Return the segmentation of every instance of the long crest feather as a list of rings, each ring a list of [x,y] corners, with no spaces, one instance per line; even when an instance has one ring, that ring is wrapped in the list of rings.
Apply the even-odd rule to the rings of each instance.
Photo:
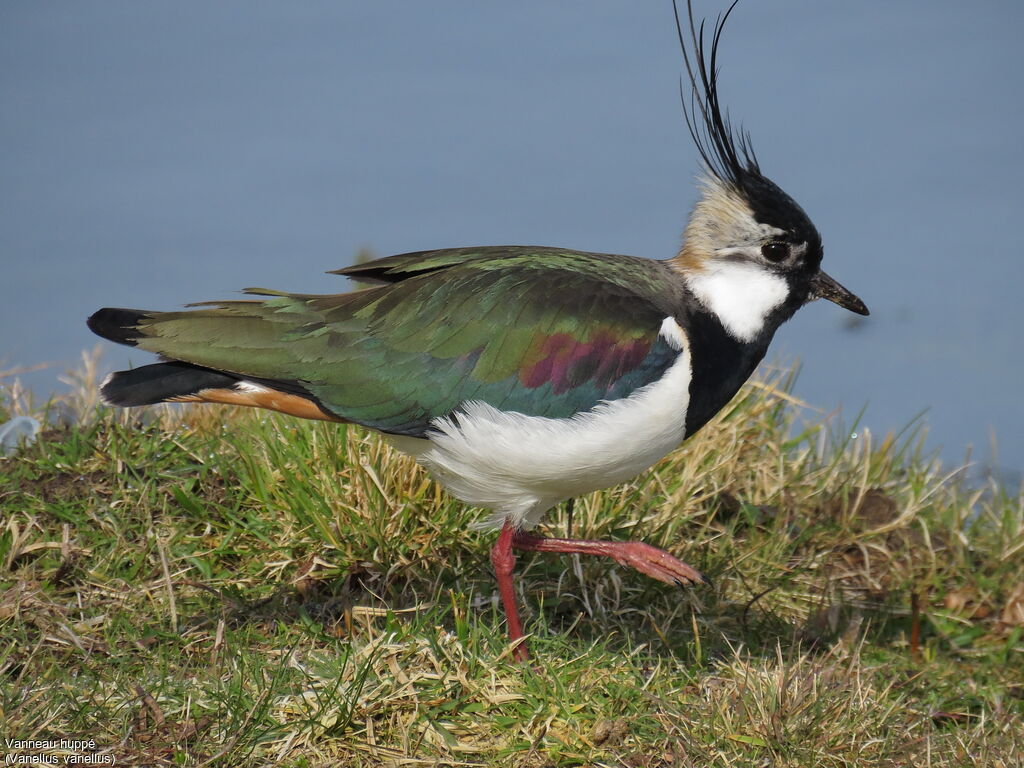
[[[705,31],[705,19],[697,23],[694,16],[692,0],[687,0],[687,15],[689,33],[684,32],[677,1],[673,0],[677,33],[690,85],[688,99],[685,90],[684,80],[680,80],[680,94],[687,127],[708,170],[722,181],[741,189],[751,176],[760,177],[761,173],[748,133],[742,130],[734,131],[727,110],[723,113],[718,92],[718,52],[725,24],[739,1],[734,0],[725,12],[717,18],[709,39]]]

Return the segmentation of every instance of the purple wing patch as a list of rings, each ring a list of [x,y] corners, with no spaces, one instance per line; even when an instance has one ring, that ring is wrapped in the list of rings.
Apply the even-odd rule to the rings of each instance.
[[[609,389],[621,376],[640,365],[650,350],[650,340],[645,338],[622,340],[609,331],[603,329],[584,342],[567,333],[558,333],[538,338],[531,347],[520,370],[520,382],[530,390],[551,382],[553,394],[560,394],[590,381],[601,390]]]

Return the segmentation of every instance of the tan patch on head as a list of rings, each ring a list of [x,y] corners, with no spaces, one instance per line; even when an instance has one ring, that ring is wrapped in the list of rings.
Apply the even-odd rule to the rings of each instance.
[[[337,422],[343,422],[344,420],[324,411],[314,402],[301,396],[261,387],[243,391],[230,388],[216,389],[207,389],[191,395],[177,397],[168,400],[174,402],[196,402],[217,403],[261,408],[276,411],[301,418]]]
[[[684,242],[679,252],[669,263],[679,271],[693,273],[705,270],[708,261],[718,249],[754,243],[766,228],[756,222],[752,209],[744,198],[734,187],[711,176],[702,176],[699,182],[703,195],[694,208],[685,230]]]

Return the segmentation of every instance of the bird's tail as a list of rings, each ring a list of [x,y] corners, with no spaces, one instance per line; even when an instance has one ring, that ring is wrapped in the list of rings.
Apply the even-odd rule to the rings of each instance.
[[[201,399],[204,392],[235,389],[240,382],[238,378],[216,371],[181,362],[174,361],[149,365],[138,368],[112,373],[105,379],[100,389],[101,396],[106,404],[122,407],[150,405],[163,402],[178,402]]]
[[[182,360],[171,360],[110,374],[101,385],[100,393],[105,403],[121,407],[142,406],[165,402],[195,402],[218,403],[256,407],[279,411],[304,418],[334,421],[343,420],[323,407],[319,400],[297,382],[263,378],[205,366]],[[99,336],[129,346],[139,346],[138,341],[147,337],[145,327],[161,319],[161,313],[119,308],[103,308],[87,319],[88,327]]]

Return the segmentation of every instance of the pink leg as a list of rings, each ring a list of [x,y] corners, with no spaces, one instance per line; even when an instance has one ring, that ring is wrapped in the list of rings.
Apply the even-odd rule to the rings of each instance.
[[[602,555],[610,557],[620,564],[629,567],[665,583],[680,585],[712,582],[698,571],[663,550],[641,542],[614,542],[542,537],[516,530],[511,521],[506,521],[491,551],[491,558],[506,616],[510,641],[516,641],[524,636],[516,602],[512,575],[516,559],[513,550]],[[517,660],[526,661],[529,656],[525,641],[516,647],[514,655]]]
[[[491,558],[506,616],[510,641],[515,641],[523,637],[523,633],[517,606],[512,575],[516,558],[512,552],[514,538],[517,534],[511,522],[506,521],[491,551]],[[519,661],[526,661],[529,655],[526,643],[522,641],[515,650],[513,656]]]
[[[542,537],[516,530],[511,537],[511,548],[530,551],[588,554],[608,556],[620,564],[634,569],[657,580],[667,583],[681,585],[701,583],[710,584],[709,580],[698,571],[663,550],[641,542],[614,542]]]

